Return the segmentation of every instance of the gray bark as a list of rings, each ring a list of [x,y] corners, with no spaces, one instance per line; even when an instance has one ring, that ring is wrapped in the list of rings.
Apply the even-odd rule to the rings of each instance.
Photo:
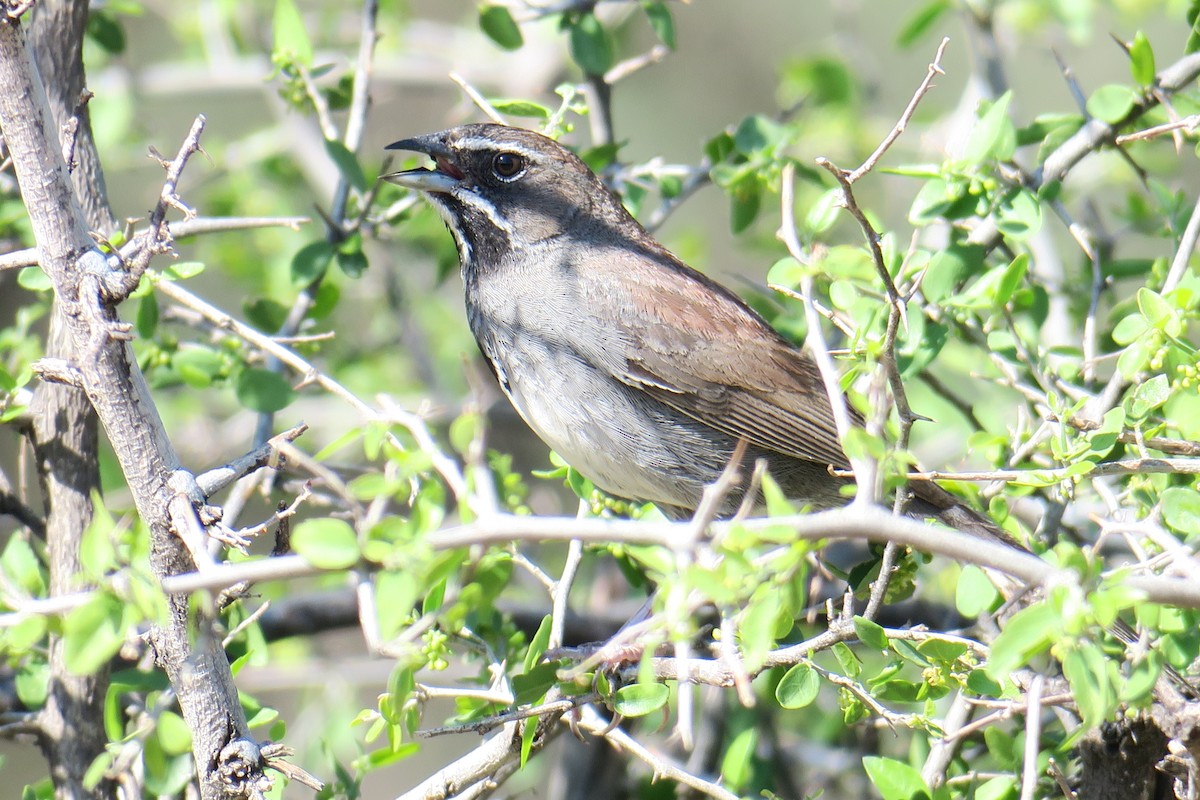
[[[169,506],[176,493],[169,481],[180,466],[129,346],[121,334],[120,321],[103,288],[109,265],[90,239],[83,211],[73,192],[47,99],[35,72],[22,24],[7,15],[8,4],[0,4],[0,102],[0,119],[45,270],[53,282],[62,310],[64,352],[68,354],[71,372],[95,410],[119,460],[141,518],[151,530],[153,567],[159,578],[192,570],[193,566],[185,548],[173,534]],[[171,597],[169,621],[151,632],[151,643],[176,692],[184,718],[193,735],[193,747],[203,800],[217,800],[227,796],[221,778],[222,750],[233,741],[250,738],[220,639],[208,634],[210,620],[202,614],[190,621],[186,597]],[[260,762],[245,765],[250,783],[262,772]]]
[[[98,425],[94,410],[83,391],[71,386],[43,383],[37,388],[32,409],[32,441],[45,505],[47,546],[50,559],[50,592],[56,595],[78,590],[80,540],[92,517],[91,492],[100,490],[97,453]],[[116,783],[106,779],[89,792],[83,785],[83,776],[93,760],[103,752],[107,740],[103,724],[103,705],[109,682],[108,668],[87,676],[71,675],[64,664],[61,642],[56,638],[51,641],[50,658],[51,675],[47,702],[40,716],[41,746],[48,760],[56,795],[61,800],[116,797]],[[88,3],[77,0],[42,0],[32,14],[30,37],[56,129],[64,132],[75,115],[85,83],[82,50]],[[76,196],[81,202],[90,228],[110,231],[116,223],[108,203],[99,159],[92,140],[89,117],[84,107],[77,116],[74,132],[74,158],[78,165],[71,175]],[[61,302],[54,302],[46,352],[52,358],[70,359],[67,324]]]

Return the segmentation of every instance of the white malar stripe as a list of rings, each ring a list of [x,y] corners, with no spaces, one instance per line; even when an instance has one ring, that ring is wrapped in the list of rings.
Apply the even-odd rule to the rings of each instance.
[[[461,266],[469,263],[471,259],[471,247],[462,230],[455,215],[432,193],[422,193],[429,203],[443,220],[451,232],[457,246]]]
[[[472,187],[458,187],[453,190],[451,194],[457,200],[480,211],[499,229],[507,234],[511,245],[515,246],[517,242],[516,231],[510,222],[499,215],[494,205],[483,197]]]

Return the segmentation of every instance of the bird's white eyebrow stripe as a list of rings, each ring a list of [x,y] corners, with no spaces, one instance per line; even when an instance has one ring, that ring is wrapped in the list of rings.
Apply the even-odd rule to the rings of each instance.
[[[515,152],[532,161],[538,160],[539,156],[537,151],[518,144],[510,143],[499,144],[494,140],[484,137],[468,137],[455,142],[456,147],[469,150],[494,150],[506,152]]]

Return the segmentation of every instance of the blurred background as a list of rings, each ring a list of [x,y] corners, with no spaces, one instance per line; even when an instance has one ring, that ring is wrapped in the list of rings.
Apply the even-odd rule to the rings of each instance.
[[[200,215],[304,216],[314,220],[302,229],[255,231],[180,242],[180,258],[208,266],[188,287],[216,305],[256,323],[289,306],[299,289],[292,262],[300,248],[325,236],[316,209],[328,209],[339,176],[311,116],[296,110],[272,61],[272,2],[119,0],[93,4],[96,22],[87,52],[92,119],[113,205],[120,217],[143,218],[157,198],[163,172],[146,154],[148,146],[172,155],[198,113],[208,117],[203,143],[209,159],[193,158],[180,189]],[[623,163],[701,164],[705,143],[750,115],[792,114],[805,122],[790,152],[803,164],[823,155],[848,168],[860,162],[895,122],[922,78],[942,36],[950,37],[941,75],[883,167],[939,160],[964,138],[989,87],[979,59],[980,33],[959,4],[909,0],[698,0],[672,3],[678,49],[617,83],[612,96],[614,133]],[[514,455],[520,472],[550,468],[546,452],[508,408],[480,363],[465,322],[450,237],[427,209],[405,210],[415,237],[364,236],[365,272],[358,278],[331,271],[328,283],[340,298],[330,314],[313,320],[306,333],[334,332],[335,337],[310,346],[307,355],[365,398],[386,392],[400,405],[448,422],[473,402],[488,411],[491,447]],[[530,99],[556,108],[555,86],[580,76],[552,19],[523,24],[525,47],[507,53],[479,30],[477,4],[445,0],[381,3],[369,114],[359,160],[369,180],[377,177],[390,141],[483,117],[449,76],[453,72],[488,97]],[[995,2],[997,55],[1019,102],[1009,113],[1019,125],[1048,110],[1078,111],[1055,52],[1084,90],[1130,79],[1127,58],[1115,41],[1142,29],[1164,54],[1183,51],[1185,0],[1101,2]],[[326,750],[351,759],[359,746],[350,720],[385,687],[392,664],[368,655],[354,628],[306,642],[277,641],[270,666],[246,666],[238,686],[279,709],[302,756]],[[779,257],[777,195],[766,197],[757,220],[743,232],[731,233],[729,197],[709,185],[678,206],[657,234],[687,262],[743,293],[766,296],[766,272]],[[167,427],[186,465],[202,471],[248,449],[258,414],[242,406],[228,381],[198,387],[156,368],[161,351],[137,343]],[[361,20],[357,4],[299,1],[297,5],[316,50],[315,63],[332,67],[317,83],[332,90],[353,67]],[[364,798],[391,798],[479,740],[467,735],[434,739],[413,759],[368,776]],[[338,439],[353,421],[334,397],[305,391],[277,417],[277,428],[306,421],[305,449],[311,453]],[[907,214],[920,182],[878,171],[859,186],[859,199],[889,227],[907,231]],[[634,4],[601,2],[596,12],[614,32],[622,59],[650,51],[659,41]],[[942,468],[970,462],[963,435],[953,426],[917,426],[915,448],[924,462]],[[19,285],[14,271],[0,272],[0,329],[11,326],[44,296]],[[576,502],[556,481],[530,481],[529,505],[539,511],[572,513]],[[39,754],[5,743],[6,772],[12,785],[37,778],[44,768]],[[979,382],[955,387],[986,414],[1005,415],[1005,392]],[[0,465],[32,486],[35,482],[14,437],[0,438]],[[1075,186],[1105,185],[1120,166],[1101,156],[1074,175]],[[510,795],[540,796],[551,777],[540,766],[510,783]],[[917,388],[913,403],[921,414],[953,423],[955,410]],[[105,456],[109,508],[128,506],[112,456]],[[34,345],[8,342],[0,352],[10,365],[37,357]],[[580,148],[592,146],[586,119],[575,118],[565,141]],[[829,239],[857,245],[859,230],[848,219],[839,221]],[[819,186],[800,185],[800,214],[820,195]],[[267,502],[252,501],[247,520],[270,512]],[[21,227],[18,210],[8,203],[6,224]],[[840,769],[834,752],[804,756],[829,759],[831,772]],[[932,23],[917,32],[919,20],[945,6]],[[335,590],[336,583],[314,581],[309,590]]]

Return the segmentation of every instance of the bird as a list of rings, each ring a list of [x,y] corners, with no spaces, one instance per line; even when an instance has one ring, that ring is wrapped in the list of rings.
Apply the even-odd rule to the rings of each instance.
[[[851,480],[834,473],[849,468],[825,385],[812,356],[776,331],[737,294],[681,261],[658,241],[626,210],[618,196],[572,151],[540,133],[512,126],[481,122],[400,140],[386,148],[428,155],[434,165],[389,173],[382,179],[417,192],[440,214],[456,243],[464,286],[468,325],[501,388],[530,428],[570,465],[610,495],[657,505],[669,518],[680,519],[695,513],[706,488],[720,477],[741,442],[748,464],[760,460],[788,497],[819,511],[846,504]],[[935,519],[961,531],[1018,546],[1007,532],[933,482],[911,482],[908,514]],[[715,511],[726,518],[739,508],[748,482],[744,478]],[[863,418],[850,408],[855,425]]]

